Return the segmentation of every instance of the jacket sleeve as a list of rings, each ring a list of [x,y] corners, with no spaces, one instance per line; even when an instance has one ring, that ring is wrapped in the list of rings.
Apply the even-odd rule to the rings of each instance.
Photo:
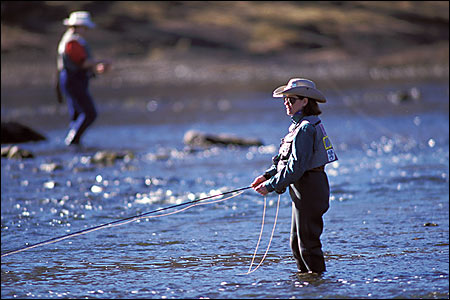
[[[277,171],[277,169],[276,165],[272,165],[271,167],[264,172],[264,174],[263,174],[266,179],[269,179],[275,175]]]
[[[267,180],[273,177],[277,172],[277,166],[280,159],[280,154],[278,154],[272,158],[272,161],[273,163],[270,168],[265,171],[263,175]]]
[[[308,123],[300,128],[293,141],[291,154],[285,167],[275,174],[271,179],[266,182],[266,187],[269,192],[275,191],[282,191],[288,186],[301,178],[306,170],[308,163],[311,159],[313,153],[315,130],[314,126]]]

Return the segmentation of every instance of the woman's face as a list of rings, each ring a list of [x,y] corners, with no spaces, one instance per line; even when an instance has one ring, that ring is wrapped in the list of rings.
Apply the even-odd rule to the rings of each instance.
[[[304,97],[302,99],[298,96],[285,96],[284,99],[284,103],[286,110],[287,115],[291,116],[303,109],[304,105],[305,107],[308,102],[308,99]]]
[[[73,26],[74,30],[73,28],[74,32],[75,32],[81,35],[83,35],[87,33],[89,29],[88,27],[84,26]]]

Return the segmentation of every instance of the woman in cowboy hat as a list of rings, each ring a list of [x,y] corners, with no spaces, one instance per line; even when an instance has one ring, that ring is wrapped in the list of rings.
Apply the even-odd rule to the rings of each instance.
[[[89,12],[83,11],[77,11],[71,13],[69,18],[64,20],[63,24],[69,27],[64,34],[58,46],[58,57],[57,61],[58,73],[58,80],[57,87],[58,101],[62,103],[62,95],[63,93],[68,103],[68,109],[71,119],[70,128],[65,140],[66,145],[79,144],[81,137],[87,128],[96,118],[97,114],[92,97],[89,92],[88,87],[89,79],[97,74],[101,74],[105,72],[109,69],[110,63],[102,60],[94,60],[91,54],[89,46],[83,36],[89,28],[94,28],[95,24],[91,20]]]
[[[324,166],[329,163],[337,160],[333,147],[318,116],[321,112],[317,104],[326,102],[324,95],[317,89],[313,81],[301,78],[293,78],[285,85],[278,87],[273,93],[273,97],[284,99],[287,115],[291,116],[292,124],[289,129],[289,133],[282,139],[279,152],[273,159],[273,165],[262,175],[257,177],[251,185],[258,193],[265,195],[273,191],[282,194],[288,186],[292,202],[292,219],[290,245],[300,273],[323,273],[326,269],[320,239],[323,229],[323,214],[329,209],[329,185]]]

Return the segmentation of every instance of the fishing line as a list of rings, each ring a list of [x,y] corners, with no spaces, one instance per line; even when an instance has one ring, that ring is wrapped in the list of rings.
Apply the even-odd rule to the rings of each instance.
[[[127,224],[138,220],[144,218],[150,218],[163,216],[172,214],[183,211],[191,207],[198,205],[205,205],[227,200],[242,194],[244,190],[251,188],[251,186],[241,188],[234,190],[218,194],[187,202],[170,206],[169,207],[161,208],[148,212],[122,219],[99,225],[62,236],[46,240],[29,246],[14,250],[1,254],[1,257],[4,257],[13,254],[41,246],[47,245],[73,237],[92,232],[97,230],[106,228],[119,226]],[[160,212],[166,210],[185,205],[192,204],[186,208],[175,211],[175,212],[153,216],[146,216],[148,215]],[[220,200],[210,201],[206,203],[196,203],[198,202],[236,192],[241,192],[241,193]]]
[[[190,204],[192,205],[186,207],[169,213],[156,215],[152,216],[142,216],[136,217],[130,220],[125,221],[125,222],[112,225],[109,227],[115,227],[127,224],[131,222],[137,221],[144,218],[147,219],[154,218],[171,215],[174,214],[181,212],[195,206],[211,204],[225,201],[232,198],[236,197],[242,194],[244,192],[242,191],[238,193],[238,194],[230,196],[226,198],[213,201],[209,201],[205,203],[198,203]]]
[[[350,102],[354,102],[355,98],[352,96],[346,96],[342,90],[337,85],[332,79],[325,79],[326,82],[330,85],[331,85],[333,90],[342,97],[342,99],[346,107],[347,107],[355,113],[361,116],[366,121],[371,125],[378,129],[381,132],[387,136],[391,136],[393,131],[386,127],[379,124],[380,123],[374,120],[374,119],[370,117],[360,109],[358,109]]]
[[[266,212],[266,206],[267,198],[265,195],[264,199],[264,203],[262,219],[260,234],[258,240],[253,256],[248,272],[250,272],[252,266],[257,252],[262,235],[264,227],[265,216]]]
[[[264,226],[264,222],[266,211],[266,196],[264,199],[264,207],[261,227],[260,234],[254,253],[249,269],[246,273],[242,273],[237,275],[247,275],[256,271],[262,264],[267,255],[268,252],[270,248],[276,226],[279,209],[280,200],[281,198],[281,194],[279,194],[278,198],[277,207],[275,215],[274,224],[272,230],[271,237],[270,237],[268,245],[264,254],[260,262],[255,268],[255,269],[251,270],[259,245],[261,238]]]
[[[222,202],[238,196],[242,194],[244,192],[242,191],[238,193],[238,194],[230,196],[226,198],[212,201],[209,201],[205,203],[196,203],[184,208],[169,213],[152,216],[147,216],[146,219],[159,217],[166,216],[181,212],[195,206],[212,204],[215,203]],[[144,218],[145,217],[140,217],[140,218]]]

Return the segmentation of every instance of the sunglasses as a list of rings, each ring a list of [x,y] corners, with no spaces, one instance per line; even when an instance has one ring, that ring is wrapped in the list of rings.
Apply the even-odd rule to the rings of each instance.
[[[290,105],[292,105],[297,101],[295,100],[299,100],[299,98],[297,97],[287,96],[289,97],[284,97],[284,101],[286,101],[290,103]]]

